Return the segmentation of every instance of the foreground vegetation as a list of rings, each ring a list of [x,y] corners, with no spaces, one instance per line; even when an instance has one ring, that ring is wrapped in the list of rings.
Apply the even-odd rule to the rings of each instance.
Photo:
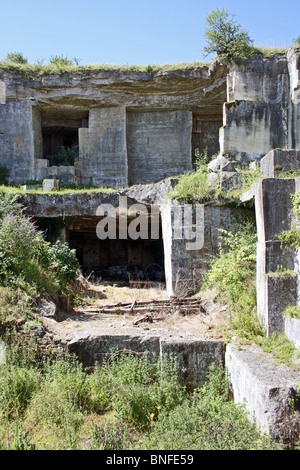
[[[244,408],[233,404],[223,368],[218,366],[211,370],[207,382],[189,394],[178,379],[178,372],[172,359],[165,359],[163,369],[159,363],[152,363],[147,356],[123,356],[116,357],[89,375],[73,357],[67,357],[45,362],[42,368],[10,357],[5,365],[1,365],[0,388],[1,415],[0,420],[0,445],[3,450],[65,449],[122,450],[134,449],[151,450],[174,450],[187,449],[217,450],[282,449],[266,435],[262,436],[250,422]]]
[[[111,450],[134,449],[165,450],[198,449],[216,450],[245,449],[282,449],[281,444],[274,442],[269,436],[261,435],[251,423],[243,406],[235,405],[231,398],[230,389],[222,365],[212,368],[206,382],[193,390],[188,390],[182,382],[175,361],[170,357],[164,357],[163,366],[148,356],[126,355],[107,356],[102,367],[98,366],[91,372],[84,369],[77,359],[57,350],[54,345],[44,354],[40,349],[32,326],[39,327],[39,318],[31,313],[35,298],[42,293],[52,296],[72,294],[71,284],[78,272],[78,264],[74,253],[66,244],[46,242],[43,234],[30,218],[25,217],[14,194],[3,192],[0,197],[0,318],[1,336],[7,345],[6,362],[0,365],[0,446],[3,450],[66,449],[104,449]],[[224,232],[219,255],[213,260],[206,280],[207,286],[213,284],[219,291],[220,298],[231,304],[232,315],[227,326],[228,336],[235,334],[247,340],[265,341],[264,334],[255,316],[255,245],[256,237],[254,228],[249,222],[235,234]],[[277,356],[282,359],[283,346],[276,337]],[[263,344],[270,352],[276,342]],[[17,327],[24,324],[22,333]]]

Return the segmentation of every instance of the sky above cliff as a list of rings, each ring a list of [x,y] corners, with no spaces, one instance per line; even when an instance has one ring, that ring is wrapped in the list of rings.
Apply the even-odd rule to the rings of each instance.
[[[203,56],[203,49],[205,42],[206,17],[212,10],[223,7],[236,16],[235,18],[249,34],[256,46],[273,47],[288,47],[300,33],[299,19],[300,15],[300,0],[275,0],[271,1],[257,0],[246,2],[239,0],[210,1],[196,0],[80,0],[15,0],[11,2],[0,0],[1,23],[0,32],[0,59],[3,60],[8,52],[22,52],[31,64],[41,59],[47,64],[51,56],[60,55],[80,59],[80,65],[88,64],[147,65],[211,60]]]

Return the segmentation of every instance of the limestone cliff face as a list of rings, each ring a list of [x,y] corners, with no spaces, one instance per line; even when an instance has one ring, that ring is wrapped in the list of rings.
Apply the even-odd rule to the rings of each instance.
[[[118,70],[97,70],[80,68],[72,73],[54,74],[47,73],[35,77],[25,76],[14,70],[0,69],[0,164],[9,166],[11,181],[22,182],[31,179],[57,178],[64,182],[98,186],[125,187],[129,185],[151,183],[192,170],[196,148],[201,152],[207,150],[210,155],[220,153],[230,158],[247,162],[255,158],[260,158],[274,148],[299,148],[299,53],[293,49],[286,54],[269,59],[259,56],[241,65],[217,62],[194,68],[153,73]],[[62,147],[78,149],[74,161],[63,162],[57,158]]]

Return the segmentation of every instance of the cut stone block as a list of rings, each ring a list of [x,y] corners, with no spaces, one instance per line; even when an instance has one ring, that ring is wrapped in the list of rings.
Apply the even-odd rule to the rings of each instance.
[[[285,333],[288,339],[292,342],[293,342],[296,348],[300,349],[300,319],[294,318],[286,318],[285,321]]]
[[[212,364],[224,363],[225,347],[221,341],[208,340],[204,338],[201,340],[195,340],[189,341],[185,340],[179,341],[175,339],[161,339],[161,356],[164,361],[164,357],[173,356],[176,360],[181,374],[181,378],[185,384],[195,387],[200,386],[205,380]]]
[[[252,185],[252,189],[255,199],[256,221],[258,237],[258,241],[262,242],[274,240],[286,230],[291,229],[292,217],[292,205],[291,194],[294,194],[295,190],[295,179],[262,179]]]
[[[250,418],[254,421],[259,429],[275,438],[282,438],[289,437],[284,434],[291,432],[291,424],[294,423],[299,433],[299,410],[296,405],[300,397],[300,393],[298,389],[297,383],[300,379],[300,372],[284,366],[280,366],[274,362],[271,357],[260,348],[255,346],[248,346],[243,349],[232,344],[228,344],[226,350],[225,359],[225,363],[228,375],[231,385],[235,402],[241,404],[245,404],[246,409],[249,413]]]
[[[59,180],[55,179],[46,179],[44,180],[43,181],[43,191],[46,192],[56,190],[60,189],[59,188]]]
[[[261,174],[266,176],[273,179],[276,175],[280,176],[280,173],[300,169],[300,150],[294,150],[274,149],[262,158],[260,164]]]

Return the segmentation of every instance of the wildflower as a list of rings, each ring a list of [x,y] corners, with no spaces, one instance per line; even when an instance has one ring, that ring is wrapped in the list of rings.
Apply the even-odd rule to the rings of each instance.
[[[156,407],[159,412],[161,409],[161,408],[162,407],[158,406]]]
[[[151,413],[150,416],[151,419],[153,419],[155,415],[154,413]]]

